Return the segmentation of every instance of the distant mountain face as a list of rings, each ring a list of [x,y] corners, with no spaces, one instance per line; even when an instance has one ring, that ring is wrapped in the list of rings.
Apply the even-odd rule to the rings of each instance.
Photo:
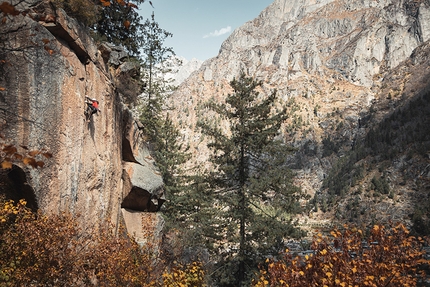
[[[368,144],[369,133],[378,129],[383,120],[411,101],[426,94],[430,72],[428,66],[430,30],[430,0],[276,0],[255,19],[236,29],[222,45],[218,56],[204,62],[199,70],[186,79],[172,97],[184,138],[194,152],[194,162],[205,162],[207,158],[205,142],[194,127],[201,113],[199,106],[212,97],[221,101],[230,90],[229,82],[242,71],[263,81],[266,94],[276,88],[283,101],[291,106],[291,114],[282,131],[285,140],[299,149],[291,158],[291,166],[297,173],[297,184],[314,197],[315,209],[309,213],[319,224],[325,216],[331,220],[335,214],[339,220],[350,220],[353,215],[344,215],[351,200],[360,202],[367,206],[364,213],[377,219],[387,218],[396,213],[397,219],[409,220],[407,214],[414,211],[414,199],[410,192],[413,187],[425,193],[425,187],[414,187],[408,183],[413,181],[415,175],[406,176],[398,166],[405,164],[404,157],[407,147],[398,149],[392,159],[386,162],[380,155],[367,152],[372,147]],[[352,180],[355,169],[344,169],[342,180],[351,179],[339,191],[329,184],[330,178],[335,176],[335,168],[341,161],[351,157],[358,146],[366,151],[367,158],[356,157],[352,165],[361,167],[365,170]],[[393,195],[378,197],[372,178],[385,179]],[[416,160],[418,170],[429,180],[430,173],[423,172],[425,156]],[[425,137],[421,139],[424,149],[430,150],[429,140]],[[382,213],[379,205],[389,206],[390,214]],[[358,207],[357,222],[362,216],[362,207]],[[322,205],[327,213],[316,212]],[[429,112],[424,116],[423,123],[428,122]],[[420,125],[420,129],[428,129],[430,125]],[[357,197],[348,196],[355,190]],[[308,222],[315,220],[307,217]]]
[[[203,62],[200,60],[194,58],[190,60],[188,60],[182,57],[176,57],[169,59],[164,63],[171,71],[165,74],[164,76],[166,80],[171,80],[173,85],[178,86],[186,79],[195,71],[199,69]]]

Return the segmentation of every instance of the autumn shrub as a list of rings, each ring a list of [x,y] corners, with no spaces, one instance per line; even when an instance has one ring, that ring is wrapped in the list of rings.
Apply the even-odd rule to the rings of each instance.
[[[25,206],[25,200],[17,202],[3,200],[0,206],[0,286],[121,286],[150,286],[156,283],[151,275],[151,262],[150,253],[141,248],[127,236],[116,236],[108,226],[97,231],[87,232],[80,229],[76,220],[73,216],[66,214],[46,216],[39,212],[33,212]]]
[[[76,285],[80,280],[85,281],[91,277],[85,266],[82,256],[79,252],[79,244],[77,240],[78,230],[74,222],[68,222],[69,218],[65,216],[59,217],[45,217],[38,213],[34,213],[25,207],[25,201],[21,200],[16,206],[12,201],[6,201],[1,207],[0,229],[2,233],[0,244],[0,255],[1,259],[0,286],[57,286]]]
[[[125,229],[121,232],[125,236],[116,236],[110,228],[104,228],[95,239],[94,237],[90,252],[85,253],[87,261],[91,263],[90,269],[93,269],[98,283],[96,286],[128,286],[132,287],[149,286],[155,286],[157,276],[152,272],[154,259],[149,246],[145,247],[140,247],[132,238],[127,235]]]
[[[169,271],[164,272],[162,278],[162,287],[180,287],[184,286],[189,287],[203,287],[207,286],[205,282],[205,272],[203,267],[201,263],[197,262],[193,262],[186,265],[177,264]]]
[[[346,227],[343,231],[337,230],[332,231],[331,236],[323,237],[320,233],[313,241],[311,254],[295,257],[288,251],[282,260],[266,260],[267,265],[261,268],[257,278],[253,282],[253,286],[287,286],[291,287],[316,286],[416,286],[425,275],[422,266],[428,266],[430,262],[425,259],[422,247],[425,243],[424,239],[411,236],[403,224],[399,224],[388,228],[376,224],[369,232],[367,237],[364,232],[358,229]]]

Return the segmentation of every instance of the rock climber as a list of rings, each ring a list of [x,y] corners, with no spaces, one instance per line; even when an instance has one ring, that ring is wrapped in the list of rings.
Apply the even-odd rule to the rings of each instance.
[[[90,98],[87,96],[85,96],[86,100],[86,104],[88,105],[89,110],[88,114],[88,118],[92,116],[94,114],[98,112],[102,113],[101,112],[98,106],[99,104],[98,100],[97,100],[94,98]]]

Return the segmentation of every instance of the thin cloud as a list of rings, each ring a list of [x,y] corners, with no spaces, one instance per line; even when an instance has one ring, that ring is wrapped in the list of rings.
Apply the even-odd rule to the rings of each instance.
[[[228,26],[219,30],[215,30],[215,31],[210,33],[203,36],[203,38],[216,37],[226,34],[231,32],[231,26]]]

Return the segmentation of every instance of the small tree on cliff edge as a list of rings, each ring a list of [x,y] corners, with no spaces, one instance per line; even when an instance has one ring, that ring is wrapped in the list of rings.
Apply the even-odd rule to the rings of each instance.
[[[302,195],[301,190],[293,185],[291,172],[286,168],[285,162],[287,154],[292,151],[282,141],[276,139],[282,124],[286,119],[286,108],[274,113],[277,100],[276,90],[267,97],[261,97],[256,89],[262,86],[262,82],[249,77],[242,73],[239,78],[230,82],[234,93],[227,96],[225,103],[210,102],[207,107],[229,123],[229,131],[222,130],[219,126],[207,121],[198,122],[202,132],[210,138],[208,146],[212,151],[211,162],[215,168],[205,176],[210,192],[204,192],[211,195],[201,199],[210,202],[205,208],[211,210],[211,216],[205,220],[204,224],[209,226],[210,234],[205,234],[206,238],[214,238],[216,249],[221,259],[214,278],[219,286],[241,286],[248,283],[249,276],[265,256],[278,253],[284,238],[293,235],[300,235],[300,231],[294,228],[291,219],[291,213],[298,212],[297,201]]]
[[[131,56],[138,56],[141,54],[140,49],[140,42],[145,38],[141,30],[144,30],[143,17],[139,15],[137,10],[138,6],[145,1],[135,1],[137,5],[121,0],[115,0],[111,1],[103,0],[102,3],[102,9],[100,9],[100,16],[95,24],[92,25],[93,30],[104,40],[110,43],[123,46]]]

